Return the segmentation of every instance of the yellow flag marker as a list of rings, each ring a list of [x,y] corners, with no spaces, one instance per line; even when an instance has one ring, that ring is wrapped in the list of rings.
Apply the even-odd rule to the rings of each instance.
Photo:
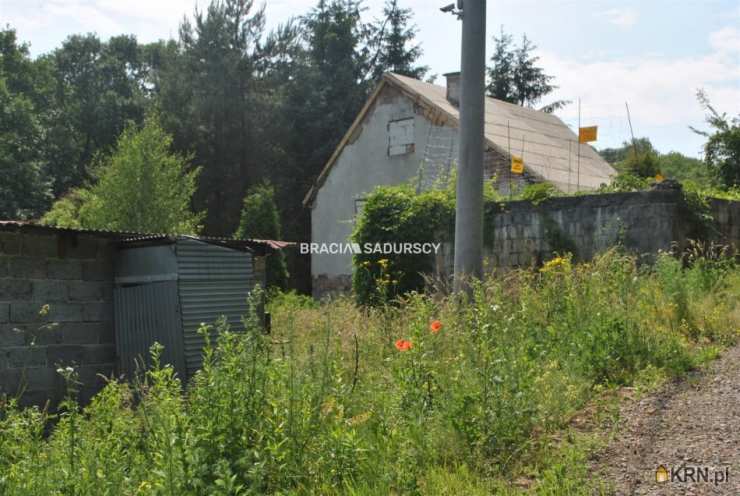
[[[511,171],[512,173],[521,174],[524,172],[524,163],[522,158],[517,156],[512,155],[511,158]]]
[[[592,126],[590,127],[583,127],[579,128],[579,143],[586,143],[590,142],[597,141],[598,130],[598,126]]]

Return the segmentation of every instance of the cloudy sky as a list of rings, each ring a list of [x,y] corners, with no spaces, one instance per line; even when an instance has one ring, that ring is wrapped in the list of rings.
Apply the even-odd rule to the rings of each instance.
[[[703,111],[696,102],[695,91],[704,88],[718,109],[736,115],[740,113],[740,0],[488,0],[487,26],[490,34],[497,33],[502,24],[508,32],[518,36],[525,32],[538,46],[542,64],[548,73],[555,75],[560,88],[552,99],[582,100],[582,124],[601,126],[597,147],[615,146],[630,137],[624,102],[629,102],[635,133],[639,136],[648,136],[661,152],[676,150],[692,156],[700,156],[702,140],[688,129],[689,125],[703,127]],[[184,15],[192,12],[196,0],[0,0],[0,24],[15,27],[21,39],[30,43],[33,56],[52,50],[70,33],[95,32],[104,38],[121,33],[133,33],[143,42],[176,36],[178,24]],[[423,62],[439,74],[459,68],[460,23],[451,16],[439,12],[438,7],[454,0],[400,0],[401,4],[413,9],[421,43],[425,52]],[[269,0],[267,4],[268,24],[272,26],[309,9],[317,0]],[[571,126],[577,126],[577,105],[573,104],[558,113]],[[377,16],[384,0],[366,0],[369,17]]]

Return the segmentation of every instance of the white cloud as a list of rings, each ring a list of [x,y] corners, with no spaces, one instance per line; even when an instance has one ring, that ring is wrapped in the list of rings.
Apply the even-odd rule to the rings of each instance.
[[[630,28],[636,24],[640,15],[635,9],[629,8],[612,8],[601,13],[600,16],[606,19],[609,23],[622,29],[626,29]]]
[[[696,99],[696,89],[704,88],[717,110],[733,114],[739,113],[740,91],[740,32],[733,28],[724,28],[709,36],[711,51],[704,55],[668,58],[657,56],[626,57],[619,60],[590,62],[567,58],[545,51],[541,52],[542,64],[550,74],[557,75],[558,90],[549,99],[582,99],[584,122],[603,126],[606,132],[604,138],[614,144],[629,138],[624,102],[629,102],[632,118],[638,135],[671,134],[670,140],[680,148],[683,140],[695,141],[688,129],[689,125],[702,126],[705,114]],[[557,113],[572,126],[577,120],[577,105],[571,105]]]
[[[733,27],[726,27],[710,34],[709,40],[713,49],[722,54],[734,55],[736,57],[740,56],[740,30]],[[740,65],[740,60],[736,59],[736,64]]]

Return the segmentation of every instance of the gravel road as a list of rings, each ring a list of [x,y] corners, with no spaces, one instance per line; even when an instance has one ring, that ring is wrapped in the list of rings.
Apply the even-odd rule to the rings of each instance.
[[[612,483],[617,495],[740,495],[740,345],[728,350],[705,370],[694,374],[682,381],[669,384],[656,393],[637,401],[630,401],[621,408],[620,427],[615,438],[596,459],[597,472]],[[668,481],[656,482],[656,471],[662,464],[667,470]]]

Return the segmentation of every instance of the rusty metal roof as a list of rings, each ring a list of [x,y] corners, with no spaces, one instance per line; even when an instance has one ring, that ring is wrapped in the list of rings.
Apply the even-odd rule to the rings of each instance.
[[[178,239],[188,238],[237,249],[251,248],[271,252],[295,245],[294,243],[283,241],[255,239],[237,239],[221,237],[167,234],[161,233],[147,233],[77,228],[67,228],[43,225],[32,221],[10,220],[0,220],[0,231],[29,231],[55,233],[84,234],[112,239],[125,244],[142,244],[160,242],[173,242]]]

